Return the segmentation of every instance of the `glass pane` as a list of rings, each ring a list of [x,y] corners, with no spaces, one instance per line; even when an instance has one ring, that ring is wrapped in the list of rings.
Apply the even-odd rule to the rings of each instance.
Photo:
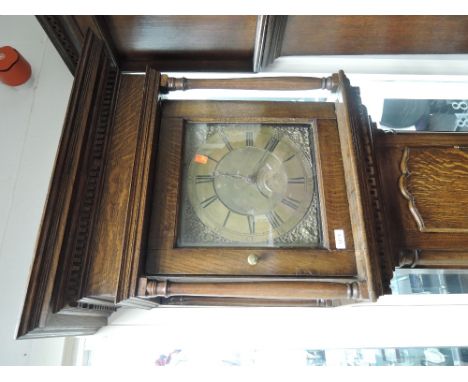
[[[206,246],[230,247],[235,246],[258,247],[319,247],[321,242],[320,216],[313,148],[313,139],[311,125],[188,123],[185,127],[181,198],[179,221],[178,246],[191,247]]]
[[[418,131],[425,131],[468,132],[468,100],[456,100],[452,99],[448,100],[422,99],[385,99],[382,116],[380,123],[382,128],[403,129],[410,129]]]
[[[272,345],[249,345],[241,346],[230,343],[214,344],[195,343],[186,337],[172,342],[149,341],[127,334],[123,335],[89,336],[82,339],[82,354],[76,357],[76,366],[110,366],[121,363],[131,366],[168,366],[173,367],[196,366],[258,366],[275,367],[279,365],[291,368],[299,368],[307,366],[328,366],[332,367],[353,366],[468,366],[468,347],[442,347],[438,346],[418,347],[396,347],[344,348],[340,346],[332,348],[320,348],[304,346]]]
[[[468,293],[468,270],[454,270],[432,269],[411,269],[401,268],[395,270],[391,284],[392,294],[457,294]]]

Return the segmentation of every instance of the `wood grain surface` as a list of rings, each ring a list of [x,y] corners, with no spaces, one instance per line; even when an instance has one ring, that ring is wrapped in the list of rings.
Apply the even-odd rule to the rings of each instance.
[[[401,163],[402,176],[400,178],[400,190],[404,197],[408,199],[410,210],[416,221],[421,232],[468,232],[468,215],[467,211],[468,201],[468,152],[455,148],[432,148],[406,148]]]
[[[350,250],[300,249],[292,249],[224,248],[206,248],[202,249],[176,248],[174,249],[148,249],[147,255],[148,259],[146,271],[148,275],[214,275],[287,276],[353,276],[357,273],[354,255],[354,251]],[[247,260],[250,255],[256,255],[259,260],[255,266],[250,265]]]
[[[146,65],[150,65],[159,70],[197,70],[252,71],[257,18],[256,16],[189,16],[185,15],[173,16],[114,16],[106,16],[106,22],[114,44],[122,59],[122,68],[129,70],[144,70]]]
[[[143,252],[146,246],[149,207],[153,177],[153,167],[158,144],[158,136],[160,123],[159,96],[160,73],[149,67],[146,73],[140,115],[137,140],[135,150],[135,158],[132,173],[126,222],[126,228],[124,236],[124,246],[122,252],[122,259],[116,295],[116,303],[136,296],[137,281],[143,267]]]
[[[370,122],[366,109],[362,106],[358,89],[351,86],[343,71],[339,72],[340,82],[336,106],[340,143],[345,175],[347,197],[350,208],[350,212],[356,256],[358,275],[367,282],[370,299],[374,300],[386,290],[388,290],[391,274],[390,266],[388,264],[390,255],[386,244],[385,233],[380,227],[379,215],[374,214],[380,203],[378,169],[374,156],[374,152],[369,135]]]
[[[345,175],[344,170],[337,124],[336,120],[325,120],[319,119],[317,122],[315,138],[317,163],[318,179],[320,192],[322,224],[324,233],[324,244],[326,248],[333,249],[337,248],[334,232],[336,229],[344,231],[346,249],[353,250],[355,249],[351,225],[349,207],[346,191]]]
[[[312,119],[336,119],[334,103],[312,102],[294,102],[294,103],[258,101],[254,102],[250,101],[212,101],[208,102],[204,101],[164,101],[162,107],[163,118],[177,117],[181,118],[203,120],[219,120],[221,111],[223,120],[252,121],[255,123],[263,121],[271,121],[276,118],[280,118],[284,121],[301,123],[309,121]]]
[[[360,15],[352,16],[304,16],[289,16],[284,33],[281,56],[308,55],[358,55],[367,54],[371,55],[394,54],[453,54],[466,52],[468,48],[468,40],[466,36],[468,32],[467,16],[364,16]]]
[[[464,133],[408,133],[386,134],[381,133],[376,140],[376,150],[379,154],[379,165],[382,169],[383,190],[392,235],[396,247],[395,252],[408,249],[447,251],[463,251],[468,249],[468,238],[466,232],[457,232],[457,230],[466,228],[465,221],[466,200],[464,192],[467,183],[465,174],[466,168],[466,153],[463,148],[468,146],[468,135]],[[410,175],[403,184],[410,197],[414,197],[414,204],[423,222],[430,223],[429,227],[438,229],[438,231],[422,231],[410,209],[409,201],[401,192],[402,171],[401,167],[406,148],[409,148],[406,165]],[[397,265],[399,260],[395,259]]]
[[[118,96],[112,136],[110,142],[104,184],[98,216],[92,242],[89,250],[93,257],[90,264],[85,291],[85,296],[114,301],[116,293],[124,247],[127,211],[134,163],[137,144],[138,128],[143,94],[144,76],[123,75],[121,79]]]
[[[420,15],[412,16],[337,15],[333,16],[319,15],[276,15],[259,17],[252,15],[209,15],[177,15],[119,15],[103,16],[79,15],[75,16],[39,16],[39,20],[63,58],[74,71],[87,27],[102,39],[121,69],[126,70],[144,72],[147,64],[160,71],[201,71],[248,72],[267,71],[270,64],[278,57],[309,55],[334,55],[464,54],[468,50],[467,27],[467,16]]]

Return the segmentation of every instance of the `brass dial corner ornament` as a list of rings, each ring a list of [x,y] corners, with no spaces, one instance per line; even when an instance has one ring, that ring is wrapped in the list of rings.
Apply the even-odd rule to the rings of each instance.
[[[258,245],[273,246],[275,240],[291,231],[302,221],[309,210],[315,193],[313,170],[310,159],[304,152],[304,148],[295,143],[287,133],[288,128],[262,125],[233,125],[217,126],[202,144],[198,145],[189,159],[188,168],[186,172],[185,187],[190,204],[197,217],[205,227],[229,242],[244,245]]]

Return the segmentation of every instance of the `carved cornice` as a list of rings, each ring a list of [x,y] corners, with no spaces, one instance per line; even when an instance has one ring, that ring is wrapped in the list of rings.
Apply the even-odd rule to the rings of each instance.
[[[104,16],[94,16],[88,15],[74,16],[47,15],[43,16],[36,16],[38,21],[57,50],[72,74],[75,74],[77,67],[80,55],[83,51],[85,38],[87,31],[90,30],[103,42],[107,49],[108,57],[112,62],[114,66],[118,66],[118,54],[113,42],[113,39],[109,32]]]
[[[44,15],[46,16],[37,16],[37,19],[64,61],[66,65],[73,75],[76,71],[81,50],[80,36],[76,33],[72,32],[76,30],[72,24],[73,21],[70,17],[62,16]]]
[[[102,42],[91,33],[87,33],[82,55],[79,62],[66,116],[39,236],[25,304],[18,333],[19,337],[29,337],[41,333],[48,336],[57,333],[78,333],[81,326],[85,335],[103,325],[103,315],[107,315],[111,312],[96,305],[98,314],[90,314],[90,305],[80,305],[80,291],[86,268],[87,250],[97,209],[107,137],[111,122],[118,72],[110,62]],[[80,315],[80,324],[70,316]]]
[[[371,136],[371,131],[374,126],[367,113],[366,107],[361,104],[360,113],[362,124],[367,127],[363,131],[364,150],[366,158],[365,162],[366,170],[366,177],[374,220],[375,235],[380,266],[382,271],[382,278],[385,293],[390,293],[390,282],[393,274],[393,270],[389,261],[390,253],[388,238],[388,228],[385,221],[385,215],[383,209],[382,198],[380,190],[380,180],[378,176],[376,159],[374,154]]]
[[[355,180],[352,173],[347,175],[348,197],[351,203],[350,208],[354,209],[353,215],[356,220],[353,224],[353,233],[358,241],[358,246],[366,242],[361,251],[364,255],[363,262],[367,279],[370,287],[374,289],[377,295],[390,292],[390,282],[393,273],[391,263],[391,252],[389,239],[387,234],[388,230],[380,194],[380,177],[376,163],[372,137],[372,130],[374,126],[368,115],[366,107],[361,102],[359,88],[351,87],[348,80],[340,70],[340,87],[339,91],[341,99],[337,106],[337,111],[341,128],[340,138],[345,149],[350,146],[352,154],[345,152],[351,162],[351,170],[356,173]]]
[[[83,172],[83,187],[77,198],[77,202],[80,206],[78,210],[78,224],[70,250],[71,262],[64,271],[67,275],[61,290],[57,292],[62,296],[59,305],[55,306],[57,311],[68,305],[72,306],[80,299],[82,294],[81,290],[87,267],[88,249],[96,215],[98,210],[99,199],[102,189],[106,153],[111,129],[117,79],[117,69],[107,66],[108,62],[104,59],[104,72],[102,77],[99,91],[96,95],[96,122],[91,122],[89,140],[85,147],[89,147],[83,162],[87,163]]]

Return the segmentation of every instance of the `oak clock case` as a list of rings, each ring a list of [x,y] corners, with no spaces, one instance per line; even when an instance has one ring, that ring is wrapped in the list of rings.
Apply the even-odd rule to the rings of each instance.
[[[269,102],[209,101],[163,101],[158,150],[155,160],[146,256],[146,274],[151,277],[215,276],[288,276],[293,277],[316,276],[353,276],[356,272],[353,243],[339,139],[333,104]],[[335,230],[341,230],[345,245],[338,248],[335,241]]]
[[[102,41],[88,32],[73,88],[44,215],[18,334],[21,338],[90,334],[106,324],[107,317],[119,307],[154,308],[160,305],[328,306],[374,299],[381,294],[378,251],[371,205],[376,189],[371,156],[366,152],[365,131],[359,100],[342,72],[325,79],[314,78],[207,80],[170,79],[150,67],[142,77],[119,71]],[[217,101],[161,101],[159,93],[198,86],[213,88],[312,89],[325,88],[337,92],[338,85],[342,100],[336,103]],[[198,224],[199,230],[185,229],[183,225]]]
[[[360,100],[359,89],[352,86],[342,71],[326,78],[296,77],[213,79],[168,78],[159,71],[260,71],[273,62],[276,53],[294,45],[313,47],[294,37],[303,25],[339,25],[364,35],[352,25],[362,24],[362,17],[304,19],[291,16],[248,16],[244,23],[248,35],[233,33],[237,54],[225,54],[226,42],[205,43],[226,34],[209,33],[205,17],[190,24],[199,35],[197,51],[180,46],[186,54],[177,58],[159,45],[141,55],[141,39],[167,42],[177,21],[187,27],[187,17],[174,18],[163,33],[148,17],[41,16],[39,20],[68,63],[75,77],[40,230],[18,334],[20,338],[91,334],[106,324],[108,316],[120,306],[151,308],[166,304],[191,305],[282,305],[323,306],[323,301],[330,301],[335,305],[373,300],[390,291],[389,286],[394,266],[467,268],[465,196],[467,137],[456,134],[387,134],[377,131]],[[194,172],[189,183],[190,161],[183,158],[191,147],[203,147],[205,142],[184,144],[184,127],[188,124],[229,124],[270,127],[311,125],[310,147],[301,144],[285,147],[310,152],[317,183],[298,195],[285,186],[285,179],[307,177],[302,170],[298,176],[267,161],[280,180],[277,184],[253,170],[230,177],[231,188],[252,189],[251,200],[238,202],[230,191],[220,197],[242,216],[240,225],[234,224],[232,211],[223,230],[224,218],[210,212],[199,205],[214,195],[204,195],[201,186],[229,188],[227,179],[206,180],[215,172]],[[329,89],[336,97],[336,103],[269,102],[218,102],[160,103],[160,92],[196,89],[296,90]],[[283,240],[307,221],[307,211],[315,210],[318,229],[305,236],[301,246],[294,247]],[[201,222],[204,233],[216,234],[220,243],[210,247],[199,236],[182,236],[181,218]],[[453,19],[417,17],[403,21],[415,24],[452,23]],[[259,189],[266,193],[270,202],[263,210],[246,211],[257,203]],[[226,25],[237,26],[239,20],[215,17],[219,30],[226,32]],[[329,51],[330,39],[318,34],[318,42]],[[255,141],[257,149],[264,150],[267,143]],[[439,200],[429,187],[439,186]],[[251,255],[259,260],[253,265],[246,261]],[[401,20],[396,16],[390,24],[399,25]],[[426,182],[437,174],[437,184]],[[191,217],[183,206],[185,196],[186,209],[193,208]],[[399,53],[412,53],[409,45]],[[460,24],[467,23],[463,17],[454,21]],[[425,44],[433,51],[434,41]],[[379,26],[382,20],[369,20]],[[221,170],[231,175],[231,168]],[[283,159],[279,150],[274,156]]]

